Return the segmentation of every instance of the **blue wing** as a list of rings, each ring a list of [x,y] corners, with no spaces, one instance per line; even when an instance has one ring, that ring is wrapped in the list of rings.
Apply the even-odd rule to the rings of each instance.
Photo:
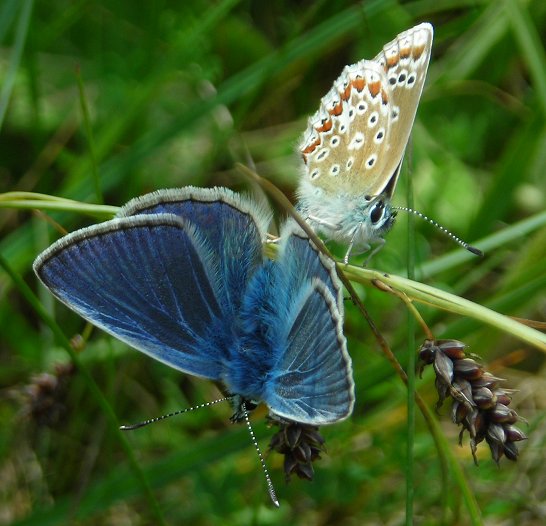
[[[319,259],[310,243],[300,244],[303,235],[298,235],[296,239],[288,240],[278,262],[268,262],[258,271],[250,282],[241,313],[241,349],[232,356],[226,382],[230,390],[250,399],[264,401],[273,413],[290,420],[315,425],[321,425],[338,421],[350,415],[354,404],[354,388],[351,363],[342,329],[342,316],[337,306],[337,301],[330,291],[331,286],[337,287],[335,276],[330,278],[330,287],[313,274],[323,275],[324,267],[321,262],[313,263],[313,258]],[[300,260],[309,262],[306,272],[302,271],[296,264]]]
[[[124,206],[118,216],[125,217],[146,214],[158,214],[165,213],[174,214],[191,222],[205,238],[212,258],[218,260],[221,280],[226,286],[227,299],[233,316],[239,311],[242,295],[250,277],[262,262],[262,243],[265,239],[271,216],[271,212],[248,198],[239,195],[225,188],[204,189],[193,187],[186,187],[179,189],[160,190],[132,200]]]
[[[352,413],[354,402],[354,388],[351,361],[347,351],[345,338],[342,331],[342,320],[333,297],[326,286],[320,280],[314,280],[311,285],[301,290],[289,313],[285,331],[278,333],[279,341],[284,343],[284,349],[272,370],[266,385],[264,396],[265,402],[275,414],[298,422],[319,425],[331,423],[344,419]],[[282,323],[278,323],[278,330],[282,330]]]
[[[233,319],[216,259],[211,256],[206,239],[191,223],[173,215],[160,214],[120,218],[77,231],[61,239],[41,254],[34,263],[35,272],[56,297],[87,320],[137,349],[170,366],[191,374],[212,379],[220,379],[229,347],[233,345],[234,339]]]
[[[304,280],[310,280],[316,277],[322,281],[327,287],[335,299],[342,318],[344,313],[342,287],[336,272],[335,263],[332,259],[321,253],[311,240],[307,236],[294,220],[288,220],[282,229],[279,250],[279,259],[283,259],[284,272],[292,282],[292,286],[296,286]],[[286,252],[288,257],[283,257]]]

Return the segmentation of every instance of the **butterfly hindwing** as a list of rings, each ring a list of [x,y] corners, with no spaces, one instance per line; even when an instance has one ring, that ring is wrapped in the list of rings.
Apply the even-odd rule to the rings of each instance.
[[[337,307],[342,317],[344,312],[343,301],[343,293],[340,281],[338,279],[334,261],[322,253],[309,238],[293,220],[288,220],[281,231],[281,241],[279,247],[279,259],[282,263],[285,275],[294,281],[289,287],[295,287],[304,280],[310,280],[315,277],[319,279],[325,284],[336,301]],[[288,253],[287,258],[282,255]]]
[[[362,60],[357,63],[346,67],[322,101],[318,112],[310,118],[300,149],[305,165],[304,179],[307,183],[330,192],[354,192],[365,186],[367,182],[381,176],[386,157],[380,154],[385,147],[389,126],[391,110],[385,87],[386,77],[380,65],[373,61]]]
[[[342,420],[351,414],[354,402],[354,398],[351,362],[346,347],[346,341],[342,331],[342,320],[334,299],[326,286],[320,280],[315,279],[305,287],[301,287],[296,299],[292,304],[286,322],[286,329],[278,334],[278,338],[285,346],[267,384],[264,399],[273,412],[285,418],[314,425],[322,425]]]
[[[159,214],[116,219],[69,234],[51,246],[36,259],[34,268],[38,276],[56,297],[87,320],[139,350],[170,366],[191,374],[212,379],[219,379],[226,350],[233,340],[232,322],[229,305],[218,272],[217,263],[208,251],[206,242],[193,225],[176,216],[165,214]]]
[[[340,287],[337,277],[318,257],[312,244],[299,232],[292,232],[283,243],[278,261],[265,264],[250,282],[241,315],[245,334],[243,348],[245,359],[234,370],[233,387],[237,393],[248,387],[245,397],[262,399],[274,414],[290,420],[316,425],[331,423],[341,420],[351,414],[354,398],[351,363],[342,329],[342,315],[338,307],[338,300],[331,291],[337,292]]]

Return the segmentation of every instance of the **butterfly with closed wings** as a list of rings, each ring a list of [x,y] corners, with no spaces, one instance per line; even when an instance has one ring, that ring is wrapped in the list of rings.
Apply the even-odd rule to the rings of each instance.
[[[428,23],[422,23],[400,34],[372,60],[362,60],[345,68],[330,90],[322,100],[319,110],[311,117],[299,148],[304,166],[298,189],[298,206],[300,211],[314,229],[322,233],[329,239],[336,240],[349,246],[344,259],[347,264],[350,255],[367,251],[372,243],[377,243],[379,249],[384,242],[383,237],[393,225],[396,213],[389,204],[399,177],[403,158],[424,84],[430,59],[434,28]]]

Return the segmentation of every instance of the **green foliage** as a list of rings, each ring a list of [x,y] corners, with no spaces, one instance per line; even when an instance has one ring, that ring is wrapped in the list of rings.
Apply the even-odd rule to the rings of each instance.
[[[415,220],[416,277],[419,281],[511,316],[544,320],[546,280],[546,186],[544,176],[546,141],[546,69],[543,45],[546,5],[539,0],[393,2],[389,1],[273,2],[222,0],[140,2],[93,0],[39,2],[6,0],[0,6],[0,255],[0,387],[1,522],[21,525],[214,524],[403,524],[406,505],[406,389],[380,351],[359,311],[347,304],[346,331],[354,364],[357,402],[352,419],[323,429],[328,452],[315,466],[315,481],[282,481],[282,457],[272,454],[267,459],[282,506],[278,511],[269,504],[263,475],[244,426],[231,426],[228,406],[216,406],[121,436],[118,423],[137,421],[217,398],[217,389],[206,382],[187,378],[92,329],[39,288],[30,268],[34,257],[60,235],[109,216],[115,208],[134,196],[159,188],[190,185],[249,188],[233,164],[252,164],[291,197],[300,171],[294,148],[307,120],[345,64],[375,55],[397,33],[423,20],[435,24],[433,56],[396,202],[404,205],[406,179],[411,176],[416,208],[487,252],[484,260],[466,256],[432,226]],[[436,444],[419,411],[416,416],[413,493],[415,524],[540,523],[545,453],[544,352],[496,327],[430,306],[416,305],[436,336],[463,339],[494,373],[508,380],[505,386],[518,389],[513,404],[530,423],[518,463],[493,464],[486,446],[479,447],[480,467],[475,467],[467,444],[457,447],[457,429],[444,409],[439,419],[440,443]],[[364,271],[351,276],[375,323],[403,365],[408,361],[407,308],[396,298],[369,285]],[[54,414],[29,410],[29,388],[34,376],[73,361],[79,364],[76,372],[68,375]],[[406,220],[401,215],[384,248],[372,261],[374,269],[404,276],[408,250]],[[431,409],[437,400],[430,370],[416,387]],[[252,419],[263,449],[272,433],[259,410]],[[77,334],[84,334],[84,349],[67,341]],[[474,497],[482,516],[469,503]],[[415,342],[424,337],[416,328]]]

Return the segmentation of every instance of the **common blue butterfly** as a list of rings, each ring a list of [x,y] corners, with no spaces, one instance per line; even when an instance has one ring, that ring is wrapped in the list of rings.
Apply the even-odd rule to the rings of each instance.
[[[128,202],[115,219],[76,231],[62,238],[37,257],[33,268],[45,286],[62,302],[90,322],[133,347],[170,366],[192,375],[220,382],[234,398],[235,421],[253,405],[263,401],[274,417],[316,426],[340,421],[351,414],[354,402],[354,390],[351,362],[342,330],[343,297],[333,262],[321,255],[313,244],[292,221],[284,226],[277,261],[269,260],[262,255],[262,246],[271,215],[265,208],[226,189],[201,189],[189,187],[155,192]]]
[[[341,241],[348,246],[345,263],[351,254],[368,250],[371,243],[378,243],[378,249],[384,242],[383,237],[393,225],[396,212],[389,204],[398,180],[404,153],[413,124],[428,68],[433,37],[433,27],[428,23],[422,23],[400,34],[372,60],[362,60],[345,68],[330,90],[322,100],[319,110],[311,117],[299,148],[305,165],[298,189],[299,209],[312,227],[330,239]]]

